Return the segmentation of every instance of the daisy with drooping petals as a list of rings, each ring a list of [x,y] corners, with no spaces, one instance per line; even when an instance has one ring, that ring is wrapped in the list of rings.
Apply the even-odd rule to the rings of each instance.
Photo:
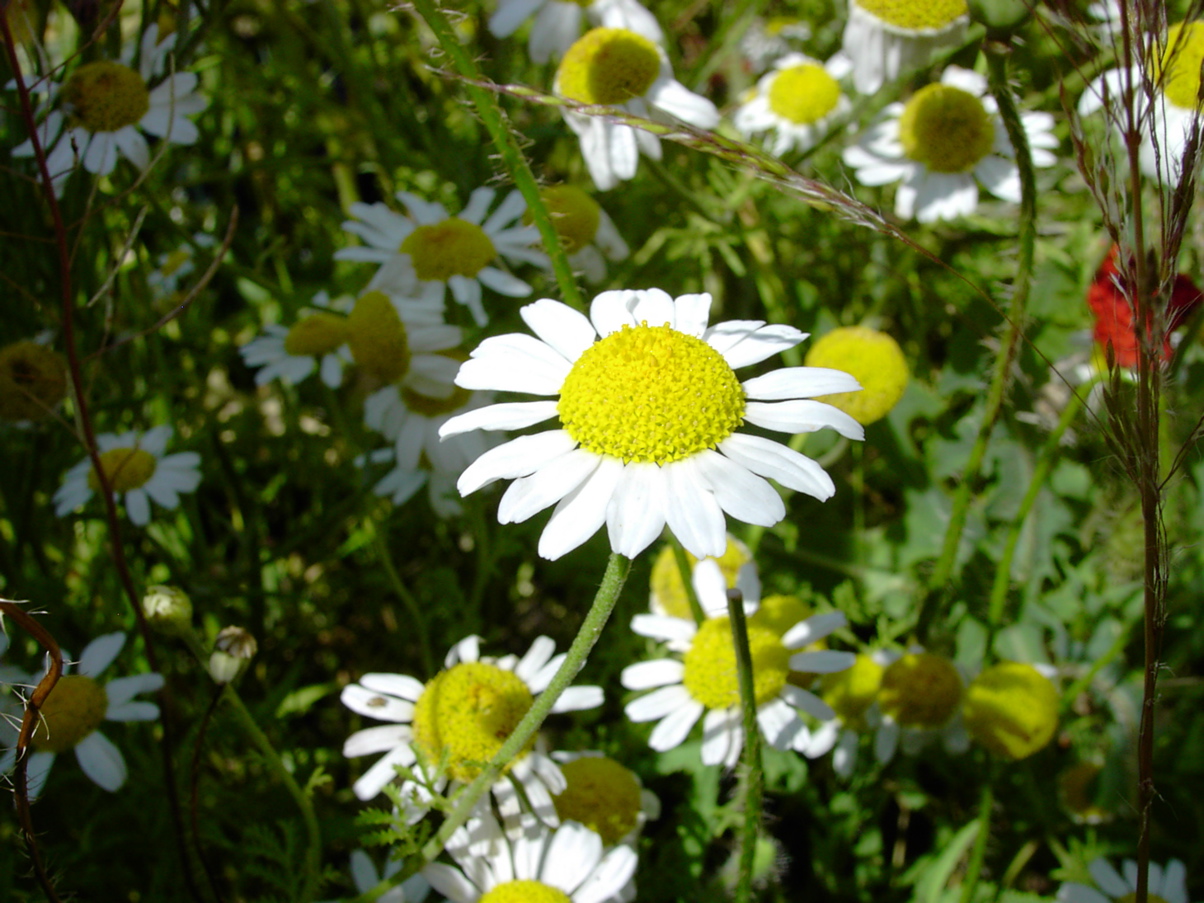
[[[443,437],[478,429],[520,429],[557,417],[559,427],[510,441],[484,454],[463,473],[457,485],[464,496],[499,479],[514,479],[498,506],[500,523],[522,522],[550,505],[557,505],[539,541],[539,555],[554,560],[580,545],[606,523],[613,551],[632,558],[654,541],[666,525],[695,557],[719,557],[727,547],[724,511],[745,522],[771,527],[785,516],[785,504],[765,477],[824,501],[836,492],[833,482],[816,462],[772,440],[737,432],[743,422],[795,434],[829,427],[852,439],[862,439],[864,430],[851,417],[810,397],[860,388],[847,373],[816,368],[784,368],[740,382],[733,369],[757,363],[807,338],[793,327],[756,321],[731,321],[709,326],[710,294],[684,295],[675,300],[661,290],[603,292],[592,301],[590,318],[550,298],[523,307],[520,313],[538,337],[516,334],[487,338],[461,367],[455,383],[466,388],[524,392],[555,397],[551,400],[494,405],[450,419],[440,430]]]
[[[336,389],[342,382],[344,368],[352,361],[347,343],[348,329],[347,315],[354,303],[350,297],[344,296],[332,301],[324,290],[314,296],[311,305],[316,310],[306,314],[290,328],[271,323],[264,327],[265,334],[242,346],[239,350],[247,367],[259,368],[255,376],[256,384],[262,386],[278,378],[287,385],[299,384],[317,370],[323,383]]]
[[[344,248],[335,253],[335,259],[381,263],[383,268],[401,255],[407,256],[419,283],[418,298],[442,303],[445,287],[450,287],[454,300],[468,308],[479,326],[489,322],[482,301],[482,286],[509,297],[527,297],[533,289],[527,283],[494,265],[498,258],[546,267],[550,264],[544,253],[530,246],[540,239],[536,227],[516,224],[527,206],[519,191],[511,191],[490,215],[496,191],[484,187],[474,190],[464,211],[453,217],[442,204],[425,201],[405,191],[395,196],[408,208],[408,217],[395,212],[382,203],[350,205],[353,219],[344,222],[343,229],[362,238],[366,245]]]
[[[616,106],[631,114],[647,118],[662,114],[704,129],[715,128],[720,114],[712,102],[690,91],[673,78],[673,72],[664,50],[646,37],[628,29],[603,27],[591,30],[573,44],[566,53],[557,70],[553,88],[555,94],[583,104]],[[585,161],[598,190],[607,190],[635,175],[640,152],[658,161],[662,154],[659,138],[645,131],[608,120],[605,116],[592,116],[565,109],[566,121],[579,138]]]
[[[131,522],[138,526],[145,526],[150,521],[150,500],[165,508],[174,509],[179,506],[179,494],[194,491],[200,483],[200,455],[194,452],[186,452],[163,456],[173,432],[171,426],[163,425],[142,433],[136,431],[122,434],[100,434],[96,439],[101,464],[115,494],[121,496]],[[85,458],[67,472],[54,497],[57,515],[62,517],[86,503],[102,487],[89,458]]]
[[[866,131],[859,144],[844,149],[844,162],[855,169],[857,179],[864,185],[882,185],[902,180],[896,193],[895,214],[927,223],[970,214],[977,208],[979,195],[976,179],[995,197],[1014,203],[1020,202],[1020,180],[1014,153],[998,114],[995,101],[987,94],[986,78],[969,70],[949,66],[938,83],[921,88],[906,104],[894,103],[884,109],[884,119]],[[1050,166],[1057,160],[1050,149],[1058,146],[1052,131],[1054,120],[1048,113],[1028,112],[1021,114],[1035,166]]]
[[[1096,887],[1068,881],[1060,887],[1057,894],[1058,903],[1122,903],[1134,899],[1137,885],[1137,863],[1133,860],[1124,860],[1123,865],[1123,876],[1103,857],[1093,860],[1087,867]],[[1164,866],[1151,862],[1149,866],[1148,892],[1150,901],[1160,903],[1188,903],[1186,884],[1187,873],[1184,863],[1177,859],[1172,859]]]
[[[479,775],[482,763],[490,761],[561,666],[565,654],[553,656],[555,645],[548,637],[536,638],[526,656],[480,657],[478,636],[471,636],[453,646],[445,659],[445,669],[424,684],[414,677],[392,674],[368,674],[342,691],[341,702],[362,716],[393,723],[357,731],[346,740],[343,752],[348,757],[385,753],[352,787],[361,800],[371,799],[396,777],[398,765],[424,777],[446,761],[446,774],[430,782],[438,792],[450,781],[453,785],[468,784]],[[557,764],[533,741],[510,763],[491,789],[493,797],[507,822],[521,815],[520,801],[510,778],[519,781],[536,816],[546,824],[557,821],[552,795],[563,791],[565,781]],[[555,703],[553,713],[583,710],[600,706],[603,696],[599,687],[581,686],[568,688]],[[431,790],[417,780],[403,780],[400,789],[410,806],[408,817],[415,822],[424,814]]]
[[[868,722],[875,727],[875,756],[880,763],[890,762],[900,745],[906,754],[916,755],[932,740],[939,737],[947,752],[961,754],[969,748],[969,739],[960,711],[965,682],[961,672],[952,660],[917,647],[906,653],[882,653],[878,660],[886,666],[881,675],[877,699],[867,713]]]
[[[110,792],[118,790],[126,781],[127,769],[120,750],[97,729],[105,721],[150,721],[159,718],[159,709],[154,703],[133,700],[137,694],[157,691],[165,683],[161,674],[149,673],[111,680],[102,685],[97,679],[119,654],[126,640],[125,633],[117,632],[98,637],[85,647],[78,664],[78,673],[72,675],[65,660],[63,673],[40,709],[40,723],[33,736],[27,774],[30,798],[39,795],[57,755],[72,748],[83,771],[97,785]],[[0,773],[7,772],[15,765],[15,750],[10,750],[0,760]]]
[[[861,94],[874,94],[882,84],[926,63],[941,48],[955,46],[964,39],[970,21],[966,0],[849,0],[849,15],[843,36],[843,52],[852,60],[854,85]]]
[[[703,561],[694,569],[693,582],[708,619],[698,626],[680,619],[648,615],[635,616],[631,628],[641,635],[665,641],[690,641],[682,659],[662,659],[630,665],[620,675],[624,688],[654,691],[627,704],[625,712],[634,722],[659,721],[648,740],[652,748],[661,752],[678,747],[703,715],[702,763],[732,767],[737,762],[744,742],[732,629],[727,616],[710,613],[727,610],[726,583],[715,561]],[[810,729],[800,716],[804,712],[824,722],[835,717],[830,707],[814,694],[790,682],[791,672],[824,673],[844,670],[853,664],[853,654],[831,650],[796,652],[848,623],[842,612],[831,612],[804,619],[783,634],[749,619],[748,634],[757,706],[757,722],[764,737],[775,749],[804,749],[810,742]]]
[[[142,132],[175,144],[192,145],[200,134],[189,117],[205,110],[209,100],[195,91],[199,79],[194,72],[172,73],[153,89],[148,84],[163,73],[176,40],[174,33],[160,42],[158,24],[149,25],[140,42],[126,46],[120,61],[102,60],[86,63],[74,70],[52,99],[59,101],[64,109],[50,111],[43,126],[43,146],[58,139],[46,158],[57,192],[79,159],[87,171],[105,176],[114,170],[119,152],[142,170],[149,165],[151,153]],[[27,141],[12,150],[15,157],[33,156],[33,142]],[[135,51],[138,55],[138,70],[133,68]]]
[[[565,822],[554,830],[531,824],[519,833],[505,832],[487,810],[454,832],[445,849],[460,867],[433,862],[421,872],[435,889],[456,903],[489,903],[493,901],[538,901],[546,903],[603,903],[619,896],[636,871],[637,855],[631,847],[620,844],[606,850],[599,835],[577,822]]]
[[[535,15],[528,42],[528,51],[534,63],[545,64],[553,57],[561,57],[581,35],[585,15],[597,25],[631,30],[658,44],[664,43],[663,33],[654,16],[634,0],[521,0],[498,0],[497,8],[489,22],[489,30],[496,37],[503,38],[512,35],[528,17]]]
[[[774,69],[759,80],[752,97],[736,111],[733,121],[737,129],[747,137],[760,132],[773,132],[774,136],[769,147],[771,153],[780,156],[792,150],[806,151],[817,143],[830,129],[833,124],[852,108],[839,83],[851,71],[851,62],[842,54],[835,55],[825,64],[799,53],[791,53],[775,62]]]
[[[572,267],[581,272],[589,283],[599,283],[606,278],[606,260],[617,261],[625,259],[630,252],[613,221],[597,202],[584,191],[576,186],[567,184],[541,189],[541,195]],[[529,213],[524,216],[524,222],[529,222]]]

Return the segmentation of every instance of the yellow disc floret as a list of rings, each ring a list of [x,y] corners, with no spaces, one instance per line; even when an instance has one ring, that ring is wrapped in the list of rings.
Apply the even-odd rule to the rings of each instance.
[[[821,66],[814,63],[805,63],[780,71],[775,77],[768,90],[768,104],[773,113],[795,124],[802,125],[817,123],[835,109],[841,97],[840,84]]]
[[[453,276],[474,277],[498,255],[492,241],[481,227],[457,217],[453,217],[437,223],[418,226],[400,245],[400,253],[410,254],[417,278],[429,281],[445,281]]]
[[[585,191],[574,185],[561,185],[542,189],[540,193],[565,252],[571,255],[581,250],[594,240],[601,220],[601,207]],[[523,223],[530,225],[533,220],[529,211],[523,215]]]
[[[497,752],[532,705],[534,697],[526,684],[514,673],[485,662],[464,662],[438,674],[428,682],[415,707],[413,719],[414,743],[432,764],[438,764],[446,755],[450,777],[466,783],[472,781]],[[533,736],[516,760],[527,753],[534,743]]]
[[[113,132],[139,122],[149,109],[149,93],[145,82],[139,73],[122,64],[110,61],[96,61],[78,67],[68,79],[63,89],[63,98],[80,124],[90,132]]]
[[[346,322],[346,340],[355,362],[368,373],[382,383],[393,383],[408,373],[411,356],[406,328],[388,296],[379,291],[369,291],[358,300]]]
[[[65,398],[67,385],[67,369],[65,359],[52,349],[29,340],[22,340],[0,348],[0,420],[36,420],[48,416],[51,409]]]
[[[655,81],[660,71],[661,57],[656,45],[648,39],[631,31],[615,28],[595,28],[576,41],[565,54],[559,66],[555,82],[559,93],[569,99],[588,104],[621,104],[645,94]]]
[[[586,756],[560,765],[567,784],[565,791],[553,798],[557,813],[562,821],[577,821],[599,834],[607,845],[616,844],[636,827],[641,808],[639,781],[631,771],[611,758],[598,756]]]
[[[571,899],[563,891],[538,881],[526,879],[505,882],[494,887],[479,898],[479,903],[571,903]]]
[[[632,462],[670,463],[717,446],[741,425],[745,408],[745,391],[722,355],[698,338],[673,330],[668,324],[654,328],[644,323],[634,328],[627,325],[590,346],[573,365],[562,386],[557,412],[566,431],[586,450]]]
[[[878,700],[882,711],[901,726],[928,729],[938,728],[946,723],[956,711],[962,692],[962,681],[954,664],[949,660],[936,654],[924,652],[907,654],[886,668],[882,676]]]
[[[859,730],[865,727],[864,715],[877,697],[885,668],[868,655],[858,653],[852,667],[845,670],[823,675],[821,681],[821,696],[832,708],[844,724]]]
[[[288,354],[296,356],[322,356],[332,352],[348,341],[348,323],[347,318],[333,313],[319,312],[305,317],[291,328],[284,339],[284,349]]]
[[[120,493],[136,489],[146,484],[154,474],[157,468],[157,460],[154,455],[140,448],[115,448],[100,454],[101,468],[107,477],[114,492]],[[100,482],[95,470],[90,470],[88,477],[88,485],[94,491],[100,491]]]
[[[739,703],[738,677],[734,641],[729,620],[725,617],[708,619],[701,625],[684,657],[683,684],[693,697],[709,709],[724,709]],[[771,630],[751,624],[747,626],[754,682],[754,698],[758,707],[776,697],[784,687],[788,677],[790,653],[781,642],[781,637]]]
[[[1002,662],[986,669],[975,678],[966,689],[963,712],[967,729],[972,738],[997,755],[1016,760],[1028,757],[1048,744],[1056,731],[1058,720],[1058,693],[1052,682],[1030,665],[1016,662]]]
[[[1178,107],[1192,110],[1200,108],[1201,67],[1204,63],[1204,22],[1190,22],[1173,25],[1169,28],[1165,50],[1159,65],[1162,91],[1167,100]]]
[[[812,609],[795,596],[775,594],[764,597],[760,602],[758,609],[749,619],[749,623],[769,629],[780,635],[784,635],[788,630],[811,615]]]
[[[908,364],[898,343],[889,335],[866,327],[843,327],[826,334],[811,347],[805,359],[806,366],[831,368],[844,371],[855,377],[864,388],[860,391],[823,396],[816,399],[837,407],[864,425],[874,423],[888,414],[902,397],[909,379]]]
[[[36,751],[60,753],[73,747],[98,728],[104,720],[108,705],[106,690],[92,678],[81,675],[68,675],[60,678],[41,706],[39,723],[34,732],[32,744]]]
[[[656,613],[689,620],[693,619],[680,569],[672,545],[665,545],[658,554],[653,565],[650,582],[651,588],[651,607]],[[716,560],[728,588],[734,588],[741,569],[753,559],[747,547],[729,534],[724,554]],[[687,551],[686,555],[691,571],[699,560]]]
[[[967,0],[854,0],[856,6],[873,15],[887,25],[898,31],[929,33],[940,31],[968,17]]]
[[[979,98],[959,88],[943,84],[931,84],[919,90],[906,105],[899,121],[899,138],[907,157],[926,166],[931,172],[950,173],[970,172],[994,147],[995,128],[990,115]]]

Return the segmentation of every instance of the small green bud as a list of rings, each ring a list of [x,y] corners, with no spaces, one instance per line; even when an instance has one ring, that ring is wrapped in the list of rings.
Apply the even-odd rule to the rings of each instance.
[[[253,636],[243,628],[231,626],[222,629],[215,640],[214,649],[209,662],[209,671],[212,678],[219,684],[229,683],[237,677],[257,651],[257,642]]]
[[[191,600],[185,592],[175,587],[159,585],[148,587],[142,601],[142,609],[151,627],[162,634],[172,636],[180,636],[190,628],[193,611]]]
[[[988,38],[996,40],[1005,40],[1022,27],[1032,15],[1034,0],[968,0],[968,8],[971,19],[986,26],[988,33]]]

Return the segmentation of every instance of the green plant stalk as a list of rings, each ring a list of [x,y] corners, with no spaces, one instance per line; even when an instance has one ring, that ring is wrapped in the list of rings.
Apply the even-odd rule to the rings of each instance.
[[[1022,338],[1033,265],[1036,233],[1036,184],[1031,152],[1024,126],[1008,85],[1010,46],[988,41],[983,45],[988,65],[989,87],[1013,148],[1021,185],[1021,197],[1018,228],[1019,248],[1016,277],[1007,316],[1007,328],[995,364],[978,433],[964,468],[955,496],[940,556],[928,582],[929,590],[922,604],[917,626],[917,633],[922,643],[937,612],[938,603],[946,601],[949,582],[954,572],[957,555],[978,476],[985,458],[991,434],[1000,416],[1013,362]]]
[[[391,877],[353,899],[352,903],[370,903],[404,881],[438,856],[455,830],[467,821],[479,800],[497,780],[505,766],[519,754],[550,713],[555,703],[581,671],[616,605],[631,565],[631,560],[612,552],[599,588],[561,667],[493,758],[474,781],[458,794],[455,808],[442,824],[434,837],[424,846],[420,857]]]
[[[671,545],[688,604],[695,623],[701,625],[706,619],[706,615],[698,599],[692,580],[692,571],[686,551],[677,538],[672,536]]]
[[[584,308],[584,302],[558,234],[539,192],[539,186],[505,118],[495,94],[479,86],[482,76],[473,58],[461,44],[435,0],[414,0],[414,7],[434,34],[442,49],[451,60],[457,72],[466,80],[464,87],[516,186],[527,202],[527,208],[541,236],[564,302],[570,306],[580,310]]]
[[[995,763],[991,762],[989,766],[987,776],[981,792],[978,818],[979,826],[973,847],[967,864],[966,879],[961,888],[960,903],[972,903],[980,878],[987,845],[990,835],[991,814],[994,802],[994,785],[997,774]]]
[[[761,819],[764,788],[764,776],[761,756],[760,737],[756,718],[757,710],[752,662],[742,596],[739,591],[728,591],[728,609],[736,656],[738,686],[743,724],[744,744],[740,779],[743,802],[743,821],[741,826],[739,872],[735,897],[736,903],[750,903],[752,895],[753,870]]]

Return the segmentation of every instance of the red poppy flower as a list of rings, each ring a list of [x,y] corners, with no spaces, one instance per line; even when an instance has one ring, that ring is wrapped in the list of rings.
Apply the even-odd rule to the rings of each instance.
[[[1095,316],[1094,339],[1106,353],[1111,345],[1111,354],[1118,365],[1125,367],[1137,367],[1139,358],[1139,345],[1133,322],[1133,312],[1123,278],[1116,265],[1117,246],[1113,245],[1097,272],[1087,294],[1087,301]],[[1187,275],[1176,276],[1166,315],[1166,336],[1163,348],[1163,362],[1169,361],[1173,353],[1168,334],[1181,325],[1195,308],[1204,301],[1204,295]],[[1147,319],[1147,328],[1152,327],[1152,316]]]

